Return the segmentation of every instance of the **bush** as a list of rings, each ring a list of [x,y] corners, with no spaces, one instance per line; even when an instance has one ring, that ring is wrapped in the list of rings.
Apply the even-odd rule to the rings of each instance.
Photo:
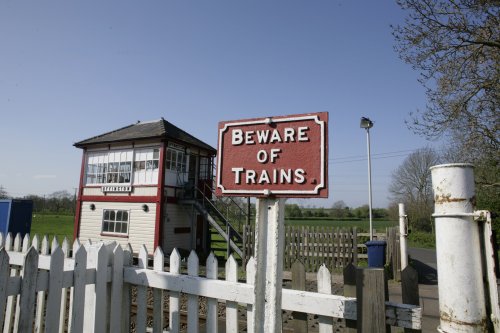
[[[412,227],[414,231],[426,232],[428,233],[432,232],[432,223],[429,218],[423,217],[419,217],[412,221],[411,222],[411,227]]]
[[[433,233],[418,231],[413,231],[409,234],[408,239],[408,246],[412,247],[427,248],[435,248],[435,236]]]

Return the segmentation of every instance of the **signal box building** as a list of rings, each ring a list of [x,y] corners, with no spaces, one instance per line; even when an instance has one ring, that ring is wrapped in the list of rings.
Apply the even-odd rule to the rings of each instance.
[[[162,118],[156,121],[140,122],[75,143],[74,146],[83,150],[80,179],[75,220],[74,236],[83,240],[114,240],[123,245],[130,243],[134,252],[138,252],[141,245],[145,244],[150,255],[157,246],[161,246],[165,253],[169,253],[173,248],[207,250],[207,224],[203,222],[202,214],[180,203],[180,199],[185,197],[187,189],[212,187],[212,166],[216,150],[209,145],[175,126]]]

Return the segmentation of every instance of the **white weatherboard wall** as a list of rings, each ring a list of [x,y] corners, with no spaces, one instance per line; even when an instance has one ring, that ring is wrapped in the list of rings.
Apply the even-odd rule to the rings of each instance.
[[[124,203],[106,202],[82,202],[79,239],[83,241],[90,239],[94,241],[101,240],[113,240],[125,247],[129,242],[134,252],[138,252],[143,243],[151,255],[154,251],[155,219],[156,213],[156,204],[152,203],[147,203],[150,211],[144,212],[142,207],[143,203]],[[101,235],[103,212],[104,209],[120,209],[129,211],[129,227],[128,238],[121,237],[105,236]],[[95,209],[93,212],[90,208],[91,203],[95,204]]]
[[[166,216],[164,220],[163,239],[163,249],[165,253],[170,253],[175,248],[190,249],[192,236],[194,233],[194,229],[192,228],[191,217],[187,210],[191,208],[185,208],[177,204],[168,203],[165,208]],[[189,233],[174,233],[174,228],[185,228],[190,226],[191,230]]]

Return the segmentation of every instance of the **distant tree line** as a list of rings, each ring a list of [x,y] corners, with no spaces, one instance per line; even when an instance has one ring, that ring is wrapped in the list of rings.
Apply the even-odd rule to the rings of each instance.
[[[75,196],[67,191],[63,190],[64,191],[57,191],[45,196],[31,194],[21,198],[16,199],[29,199],[33,201],[33,213],[46,213],[69,214],[74,214],[75,210]],[[8,199],[12,198],[8,193],[4,187],[0,185],[0,199]]]
[[[356,208],[350,208],[342,201],[338,201],[333,204],[331,208],[309,208],[301,207],[297,204],[285,204],[285,218],[321,218],[344,219],[365,219],[369,218],[369,208],[367,204]],[[384,208],[372,209],[373,218],[380,219],[385,219],[389,218],[388,210]]]

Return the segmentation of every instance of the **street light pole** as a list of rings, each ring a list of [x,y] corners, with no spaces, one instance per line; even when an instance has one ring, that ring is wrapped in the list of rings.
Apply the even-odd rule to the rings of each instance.
[[[367,137],[367,144],[368,164],[368,182],[369,202],[369,215],[370,235],[370,240],[373,240],[373,234],[372,213],[372,194],[371,167],[371,158],[370,143],[370,139],[369,128],[366,129]]]
[[[372,188],[371,175],[371,162],[370,139],[370,135],[369,130],[372,126],[373,128],[373,123],[369,118],[363,117],[361,119],[360,127],[366,129],[367,137],[367,144],[368,166],[368,181],[369,203],[369,219],[370,237],[370,241],[374,240],[373,239],[373,232],[372,211],[372,191],[371,186]]]

